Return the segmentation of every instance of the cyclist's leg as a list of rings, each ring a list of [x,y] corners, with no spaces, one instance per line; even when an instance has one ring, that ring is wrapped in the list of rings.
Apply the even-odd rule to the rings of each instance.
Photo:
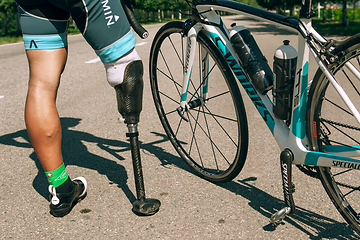
[[[121,5],[120,1],[105,1],[95,0],[93,1],[79,1],[79,4],[71,6],[59,6],[64,8],[71,13],[72,16],[87,42],[90,44],[100,58],[106,68],[107,78],[110,85],[115,88],[118,102],[118,109],[125,119],[125,123],[137,123],[138,121],[142,103],[142,90],[143,82],[142,77],[143,67],[140,59],[134,47],[136,42],[135,36],[131,30],[125,14]],[[99,12],[104,15],[99,18]]]
[[[65,48],[46,50],[26,50],[30,68],[30,75],[27,98],[25,108],[25,119],[27,128],[31,142],[43,167],[46,172],[54,170],[63,164],[61,149],[61,128],[60,121],[55,103],[61,72],[65,64],[67,56],[67,51]]]
[[[25,47],[29,63],[30,72],[28,92],[25,109],[25,119],[30,139],[37,155],[44,169],[50,183],[49,190],[52,195],[51,199],[50,210],[54,216],[64,216],[70,211],[74,202],[83,197],[86,192],[86,180],[82,177],[71,180],[66,172],[61,151],[61,126],[55,103],[61,74],[65,66],[67,57],[67,52],[66,31],[68,23],[69,14],[47,3],[47,0],[32,6],[24,5],[19,6],[20,19],[24,38]]]
[[[65,65],[67,57],[66,43],[66,32],[69,15],[65,12],[57,9],[44,1],[44,4],[31,6],[25,5],[19,6],[20,19],[21,23],[25,47],[29,63],[30,71],[28,94],[25,109],[25,119],[31,141],[39,159],[43,167],[46,172],[54,170],[63,164],[61,152],[61,134],[60,121],[57,112],[55,101],[61,73]],[[46,19],[52,12],[57,12],[57,16],[53,17],[54,21],[50,21]]]

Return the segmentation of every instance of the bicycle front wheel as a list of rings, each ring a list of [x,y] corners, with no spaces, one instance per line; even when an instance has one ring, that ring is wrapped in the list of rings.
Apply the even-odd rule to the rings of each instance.
[[[320,69],[315,76],[309,92],[307,116],[307,132],[311,150],[325,152],[330,148],[329,144],[334,150],[334,145],[354,152],[359,149],[360,143],[360,125],[337,92]],[[358,181],[360,180],[360,172],[352,168],[360,169],[359,167],[347,165],[342,162],[342,168],[317,167],[318,174],[327,193],[338,210],[344,218],[359,235],[360,233],[360,221],[359,217],[360,209],[360,189]],[[332,52],[338,59],[328,67],[334,75],[336,80],[342,87],[358,111],[360,111],[360,63],[359,59],[360,51],[360,35],[355,35],[337,46]],[[333,161],[334,165],[341,165],[341,161]]]
[[[186,53],[186,37],[183,30],[184,22],[172,22],[165,25],[160,29],[155,37],[151,48],[150,59],[150,77],[152,93],[157,111],[166,133],[174,147],[179,154],[198,175],[212,182],[224,182],[229,181],[236,177],[243,167],[247,155],[248,139],[248,130],[245,110],[238,86],[233,74],[219,51],[211,41],[201,31],[198,35],[196,55],[189,85],[187,102],[191,108],[180,114],[177,110],[180,104],[183,81],[183,72]]]

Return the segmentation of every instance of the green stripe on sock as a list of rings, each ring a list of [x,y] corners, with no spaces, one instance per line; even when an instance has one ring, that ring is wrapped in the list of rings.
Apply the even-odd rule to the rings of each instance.
[[[64,163],[60,166],[60,167],[52,171],[46,172],[45,173],[48,179],[50,185],[53,185],[55,188],[59,186],[65,182],[68,178],[69,177],[66,171]]]

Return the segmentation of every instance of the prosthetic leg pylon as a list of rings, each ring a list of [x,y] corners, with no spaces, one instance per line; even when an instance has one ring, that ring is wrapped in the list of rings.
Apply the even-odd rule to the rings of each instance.
[[[122,115],[128,128],[128,133],[125,135],[130,138],[130,142],[134,173],[137,196],[137,200],[133,204],[133,212],[139,215],[143,215],[147,216],[155,214],[159,209],[161,204],[159,200],[145,197],[145,192],[143,176],[141,163],[140,152],[138,137],[139,135],[137,127],[139,120],[139,116],[142,109],[143,79],[143,67],[142,62],[139,60],[131,63],[125,68],[124,80],[122,84],[115,86],[119,113]]]

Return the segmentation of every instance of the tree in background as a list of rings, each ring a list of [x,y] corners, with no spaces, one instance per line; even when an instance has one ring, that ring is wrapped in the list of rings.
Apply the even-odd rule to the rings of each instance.
[[[322,0],[313,0],[313,5],[319,3],[324,7],[323,10],[323,22],[326,22],[327,20],[327,10],[326,5],[331,3],[332,4],[337,3],[341,3],[342,5],[342,25],[345,27],[349,26],[348,7],[348,3],[353,3],[354,7],[354,13],[355,11],[354,18],[355,21],[356,17],[356,5],[355,7],[356,0],[328,0],[330,1]],[[334,14],[333,12],[331,13]],[[333,9],[331,10],[333,11]]]
[[[172,12],[172,17],[174,17],[175,11],[179,10],[180,11],[185,13],[185,12],[189,11],[189,9],[188,5],[185,0],[133,0],[132,3],[134,8],[135,8],[144,12],[147,16],[147,21],[150,22],[151,20],[151,14],[153,13],[157,13],[160,21],[163,17],[164,19],[163,13],[164,11],[168,11]]]
[[[348,8],[347,5],[348,1],[347,0],[343,0],[342,3],[342,15],[343,13],[342,20],[342,25],[345,27],[349,26]]]
[[[160,5],[162,1],[160,0],[136,0],[134,5],[133,6],[138,9],[144,10],[147,15],[147,18],[150,23],[151,20],[151,15],[150,17],[151,12],[154,12],[158,10]]]
[[[325,23],[327,20],[327,1],[322,1],[323,3],[323,16],[322,21]]]
[[[353,19],[355,22],[356,18],[356,4],[357,0],[353,0]]]
[[[238,2],[239,2],[252,6],[256,7],[260,7],[260,6],[257,1],[258,0],[234,0]]]
[[[293,13],[293,10],[295,6],[295,5],[299,5],[301,4],[301,0],[257,0],[257,3],[262,7],[271,10],[275,10],[280,14],[284,14],[285,10],[289,10],[292,17]]]
[[[344,27],[348,27],[349,25],[348,5],[348,3],[353,3],[354,5],[354,10],[356,13],[355,8],[356,10],[355,5],[356,1],[353,2],[353,0],[333,0],[329,2],[332,3],[340,3],[342,6],[342,24]],[[355,21],[356,17],[356,15],[354,18]]]
[[[8,28],[10,17],[14,16],[13,22],[14,20],[16,25],[16,21],[15,17],[17,12],[16,5],[14,0],[0,0],[0,13],[2,13],[3,26],[2,33],[3,31],[3,35],[7,35],[9,31],[9,28]],[[16,30],[18,30],[17,28]]]
[[[274,10],[275,9],[278,13],[283,14],[285,10],[290,10],[290,16],[295,5],[301,5],[301,0],[257,0],[257,3],[262,7],[270,10]],[[324,0],[313,0],[312,2],[313,6],[314,6],[319,3],[323,6],[324,6],[323,11],[323,21],[326,22],[326,4],[329,3],[341,3],[342,5],[342,25],[346,27],[349,26],[348,7],[348,3],[352,3],[354,6],[354,21],[356,18],[356,5],[355,7],[356,0],[332,0],[328,1]]]

